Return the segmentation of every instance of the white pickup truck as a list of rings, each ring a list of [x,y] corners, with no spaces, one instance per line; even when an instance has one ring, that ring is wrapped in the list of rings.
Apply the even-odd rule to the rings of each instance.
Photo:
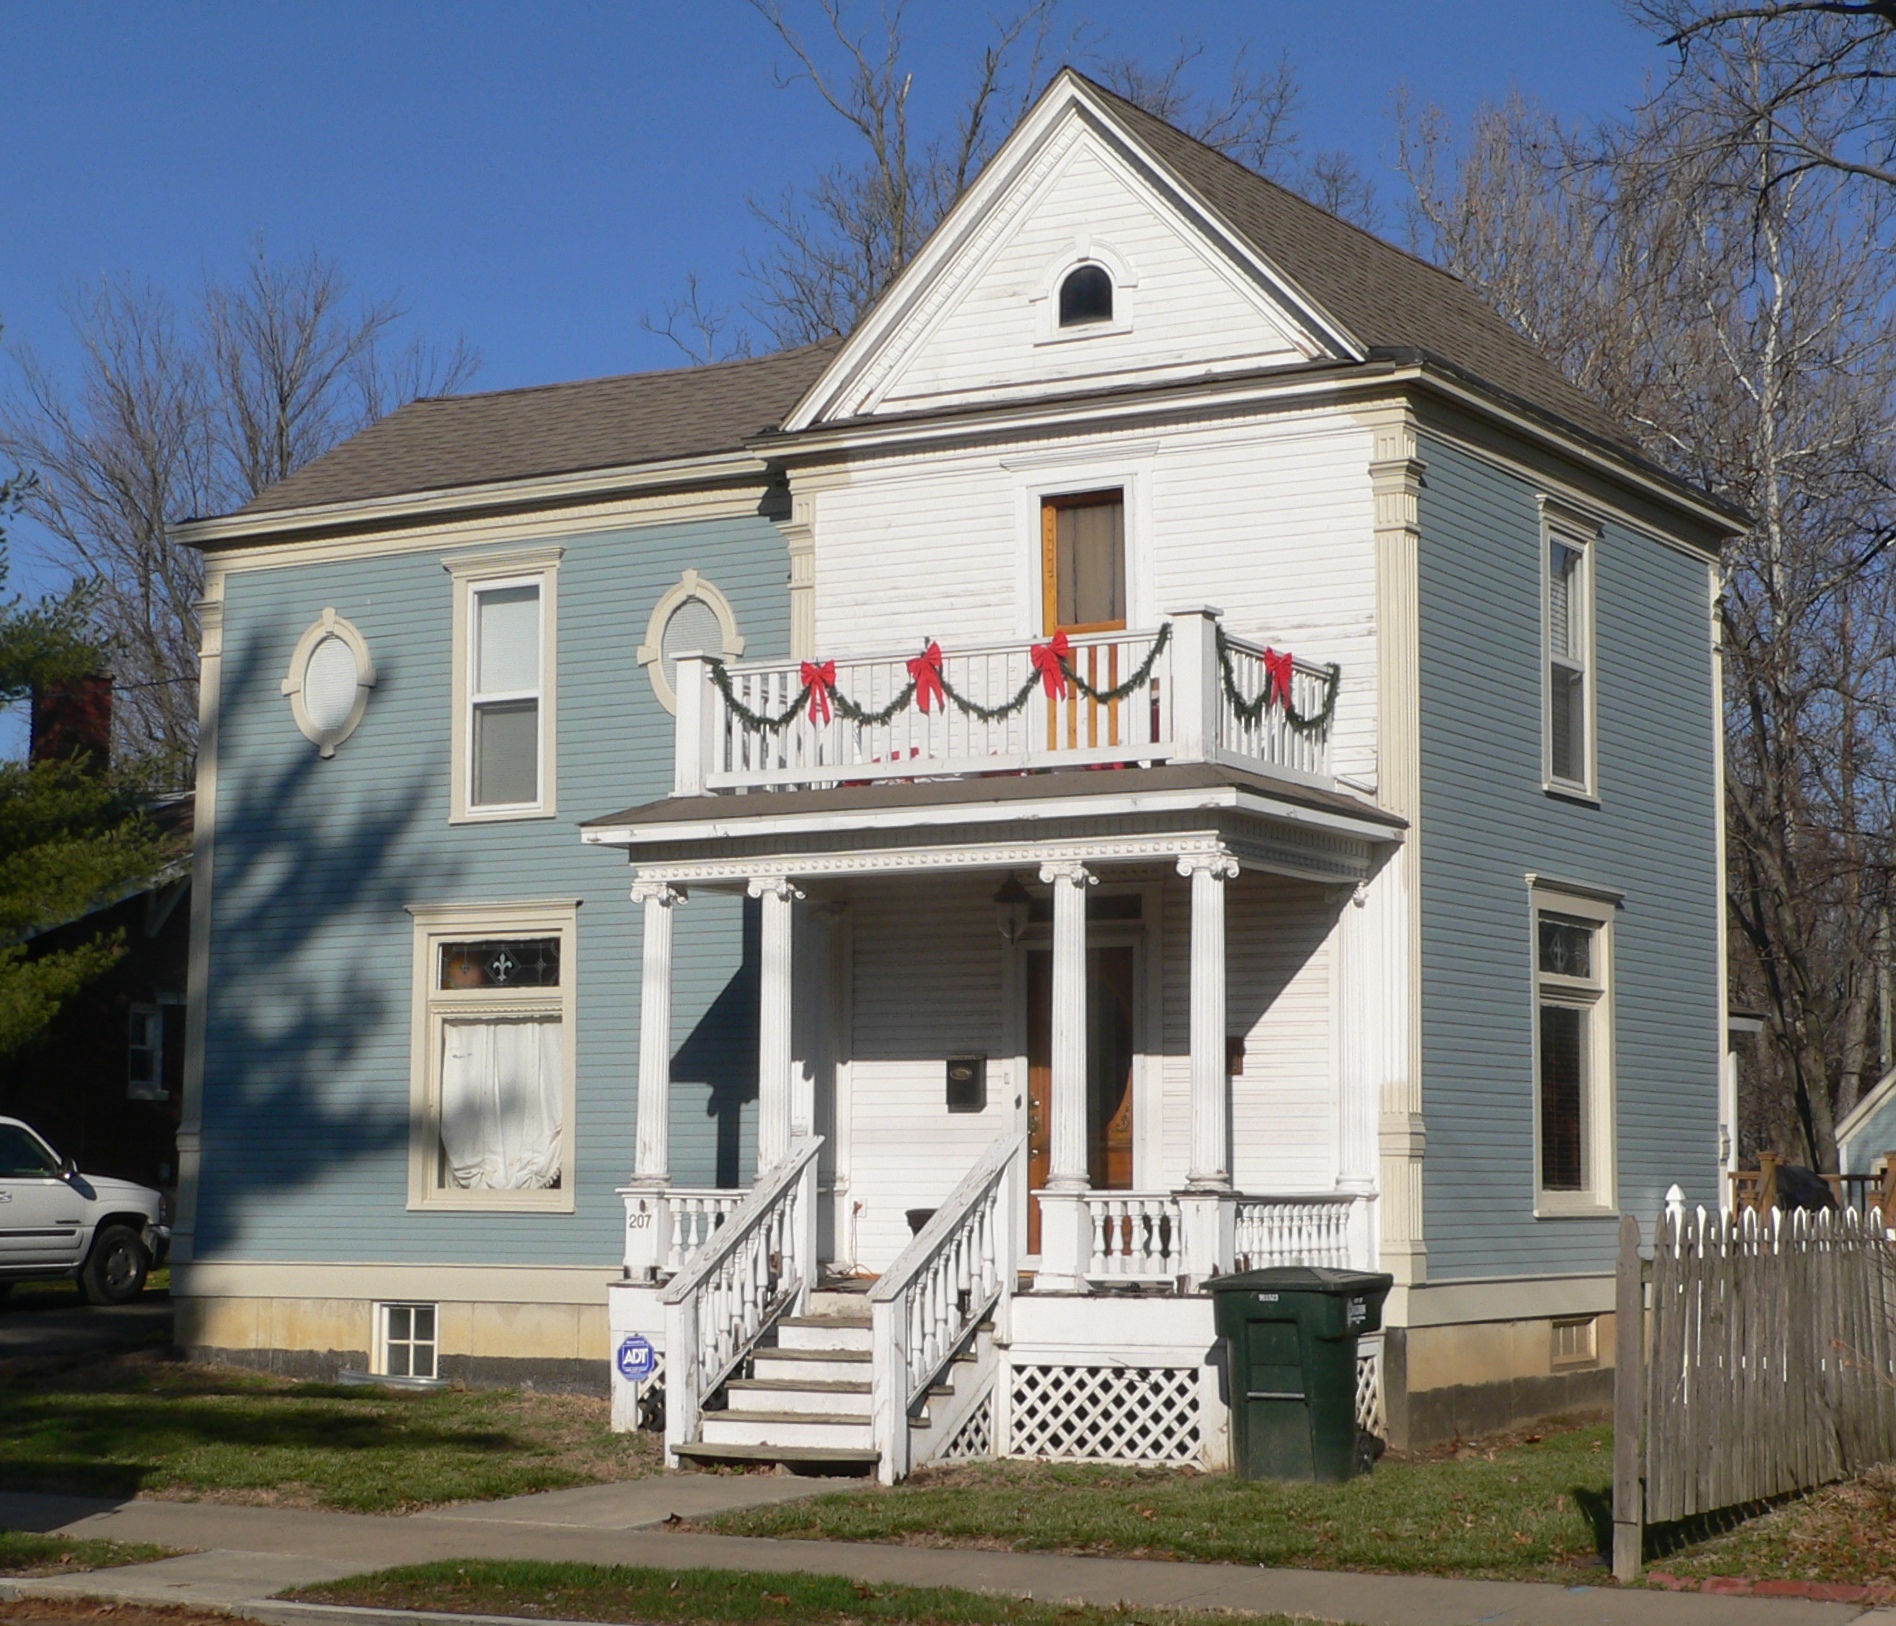
[[[170,1237],[164,1196],[156,1190],[117,1179],[82,1174],[70,1159],[62,1160],[25,1122],[0,1116],[0,1297],[18,1280],[77,1278],[87,1300],[94,1304],[124,1304],[136,1298],[144,1288],[149,1271],[165,1257]]]

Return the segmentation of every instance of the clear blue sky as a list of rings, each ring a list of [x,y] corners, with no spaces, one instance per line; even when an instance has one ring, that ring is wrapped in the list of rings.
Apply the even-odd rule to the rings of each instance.
[[[229,276],[255,233],[285,255],[315,247],[340,260],[362,293],[399,294],[431,337],[465,336],[486,358],[474,387],[496,388],[676,364],[676,352],[638,326],[696,269],[718,300],[742,297],[737,265],[760,238],[745,198],[773,195],[848,150],[845,133],[805,86],[776,89],[772,69],[785,56],[764,23],[739,0],[670,4],[391,3],[126,5],[0,0],[7,44],[0,68],[0,316],[8,343],[26,342],[68,375],[77,361],[60,299],[78,280],[132,273],[188,297],[204,276]],[[1166,58],[1182,32],[1205,41],[1207,75],[1243,41],[1264,61],[1287,49],[1304,83],[1303,129],[1311,146],[1349,148],[1392,200],[1390,100],[1399,84],[1459,117],[1516,85],[1570,118],[1613,113],[1665,66],[1659,50],[1608,0],[1445,0],[1338,4],[1069,0],[1068,24],[1086,24],[1100,52]],[[913,0],[915,95],[924,112],[953,105],[991,8]],[[16,586],[38,577],[20,557]]]

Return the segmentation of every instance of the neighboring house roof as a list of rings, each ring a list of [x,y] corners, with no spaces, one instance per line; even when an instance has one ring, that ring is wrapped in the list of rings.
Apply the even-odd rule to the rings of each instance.
[[[1884,1075],[1879,1081],[1838,1124],[1835,1133],[1839,1145],[1849,1142],[1889,1102],[1896,1097],[1896,1069]],[[1878,1147],[1873,1151],[1880,1152],[1888,1148]]]
[[[239,512],[256,514],[740,451],[750,437],[775,426],[817,379],[840,341],[828,341],[755,359],[498,392],[419,399],[404,406],[259,495]]]
[[[1624,450],[1634,447],[1624,428],[1458,278],[1303,199],[1076,73],[1135,140],[1260,256],[1275,266],[1357,338],[1377,360],[1417,350]]]

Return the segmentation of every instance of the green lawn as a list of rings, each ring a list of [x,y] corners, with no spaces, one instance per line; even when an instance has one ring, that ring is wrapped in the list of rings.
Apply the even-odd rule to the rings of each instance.
[[[649,1473],[659,1466],[659,1448],[650,1434],[614,1435],[604,1400],[502,1391],[411,1392],[304,1384],[226,1369],[186,1366],[147,1353],[122,1357],[74,1372],[27,1371],[0,1381],[0,1482],[9,1488],[121,1495],[138,1492],[368,1511],[394,1511],[454,1501],[488,1499]]]
[[[717,1517],[704,1527],[728,1534],[1050,1550],[1283,1566],[1575,1581],[1600,1579],[1599,1556],[1610,1526],[1611,1446],[1607,1427],[1567,1428],[1426,1459],[1384,1462],[1371,1474],[1338,1487],[1255,1482],[1170,1470],[1015,1463],[965,1464],[922,1472],[894,1489],[865,1489]]]
[[[161,1546],[94,1540],[68,1540],[58,1537],[0,1530],[0,1574],[11,1576],[41,1575],[156,1561],[174,1555],[174,1551]]]
[[[384,1608],[640,1623],[796,1623],[800,1626],[1115,1626],[1230,1626],[1235,1617],[1264,1626],[1294,1626],[1289,1616],[1234,1616],[1228,1613],[1070,1606],[998,1597],[956,1589],[871,1585],[842,1577],[790,1573],[767,1574],[522,1562],[448,1561],[353,1577],[283,1595],[302,1601]]]

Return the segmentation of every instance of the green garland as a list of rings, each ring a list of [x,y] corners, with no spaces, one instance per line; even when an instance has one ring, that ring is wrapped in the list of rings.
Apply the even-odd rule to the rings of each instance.
[[[1243,696],[1232,669],[1230,644],[1223,627],[1216,628],[1216,646],[1225,697],[1241,723],[1248,727],[1256,725],[1271,702],[1271,685],[1267,681],[1257,696],[1247,699]],[[1315,716],[1306,716],[1299,712],[1287,694],[1283,703],[1285,719],[1294,732],[1304,736],[1325,729],[1332,719],[1340,685],[1340,667],[1332,662],[1326,669],[1326,689],[1323,705]]]
[[[711,659],[708,663],[713,681],[730,712],[754,732],[773,733],[790,725],[809,702],[813,685],[804,684],[781,712],[774,714],[756,712],[736,697],[724,661]],[[1117,703],[1145,684],[1171,638],[1171,623],[1164,623],[1139,668],[1120,684],[1102,690],[1080,676],[1065,657],[1059,662],[1066,679],[1076,690],[1099,704]],[[1001,720],[1023,711],[1042,680],[1039,671],[1032,671],[1013,697],[997,706],[986,706],[960,693],[943,673],[939,676],[942,691],[962,712],[986,723]],[[827,691],[833,711],[851,722],[870,727],[885,725],[911,703],[917,687],[912,678],[884,708],[871,712],[832,687]]]

